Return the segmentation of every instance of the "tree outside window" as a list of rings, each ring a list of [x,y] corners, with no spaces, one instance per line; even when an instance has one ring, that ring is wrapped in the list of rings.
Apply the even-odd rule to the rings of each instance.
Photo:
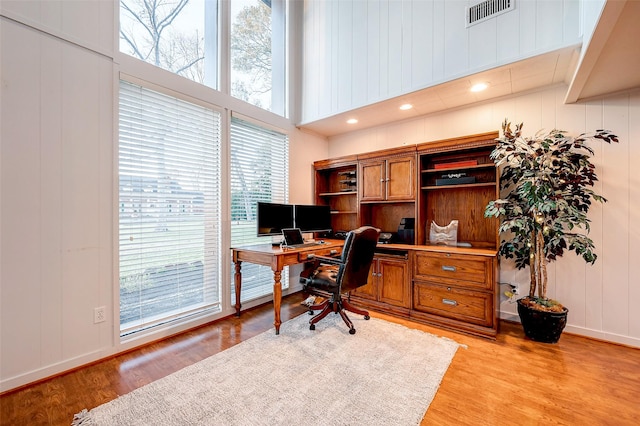
[[[219,3],[213,0],[120,0],[120,50],[124,53],[212,88],[218,88],[218,41],[219,37],[218,18]],[[256,106],[285,116],[285,9],[284,0],[231,0],[230,46],[230,94]]]

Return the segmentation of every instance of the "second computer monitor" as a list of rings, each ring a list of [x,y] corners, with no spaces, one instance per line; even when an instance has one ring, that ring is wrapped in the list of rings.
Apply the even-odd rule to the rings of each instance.
[[[304,205],[296,204],[294,207],[295,227],[299,228],[302,232],[330,232],[332,229],[330,207],[323,205]]]

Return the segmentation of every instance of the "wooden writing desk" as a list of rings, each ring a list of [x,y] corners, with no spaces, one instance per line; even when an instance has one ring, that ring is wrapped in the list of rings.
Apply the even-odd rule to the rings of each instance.
[[[285,266],[304,263],[312,260],[315,255],[329,256],[340,253],[344,244],[344,240],[335,240],[327,239],[325,243],[301,248],[283,248],[269,244],[263,244],[232,248],[232,258],[235,265],[235,302],[236,316],[240,316],[241,304],[241,287],[242,283],[241,270],[241,265],[243,261],[266,266],[270,266],[274,274],[273,300],[274,306],[274,323],[276,334],[279,334],[279,329],[281,322],[280,314],[282,293],[281,280],[281,272]]]

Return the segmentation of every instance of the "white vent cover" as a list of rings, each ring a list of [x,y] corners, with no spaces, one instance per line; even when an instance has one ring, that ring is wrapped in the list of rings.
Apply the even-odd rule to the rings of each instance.
[[[484,21],[514,9],[515,0],[487,0],[476,4],[467,8],[466,27],[468,27]]]

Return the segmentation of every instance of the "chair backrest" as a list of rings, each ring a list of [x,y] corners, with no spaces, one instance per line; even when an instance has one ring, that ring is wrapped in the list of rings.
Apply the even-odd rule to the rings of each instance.
[[[363,226],[348,233],[344,244],[341,258],[342,265],[335,280],[340,283],[341,288],[339,293],[344,293],[367,283],[370,267],[374,256],[379,234],[379,229],[369,226]]]

